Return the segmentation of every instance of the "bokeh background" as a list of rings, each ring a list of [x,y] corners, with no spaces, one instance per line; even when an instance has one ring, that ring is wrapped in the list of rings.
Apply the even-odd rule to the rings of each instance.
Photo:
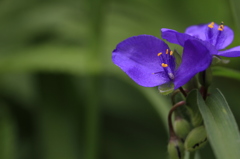
[[[214,22],[220,23],[222,21],[233,29],[236,37],[230,47],[240,45],[238,21],[238,1],[218,0],[204,0],[198,1],[188,0],[78,0],[3,0],[0,3],[0,159],[163,159],[167,158],[167,149],[168,137],[166,125],[166,118],[170,105],[169,96],[163,96],[159,94],[157,88],[144,88],[136,84],[116,66],[111,61],[111,52],[119,42],[131,36],[142,34],[148,34],[160,37],[160,28],[169,28],[184,32],[185,28],[194,24]],[[214,76],[212,88],[219,88],[225,95],[239,125],[240,121],[239,95],[240,85],[238,80]],[[214,159],[211,148],[208,144],[199,154],[205,159]],[[240,71],[240,58],[234,58],[226,67]],[[172,49],[182,49],[175,45],[170,45]]]

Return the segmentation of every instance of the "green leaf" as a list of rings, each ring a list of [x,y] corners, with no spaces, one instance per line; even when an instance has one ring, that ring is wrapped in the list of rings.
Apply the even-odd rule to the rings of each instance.
[[[69,48],[46,45],[41,47],[36,48],[27,50],[24,52],[20,52],[17,54],[7,55],[0,58],[0,73],[6,73],[13,72],[11,73],[22,72],[33,72],[38,71],[59,72],[63,72],[83,74],[95,74],[101,72],[103,67],[98,61],[91,58],[86,49],[80,49],[75,47]],[[89,62],[87,61],[91,61],[91,65]]]
[[[213,67],[212,70],[214,76],[219,76],[226,77],[238,80],[240,80],[240,72],[235,70],[223,67]]]
[[[198,104],[197,106],[196,90],[192,90],[188,95],[186,101],[187,108],[190,115],[191,122],[194,127],[196,127],[202,125],[203,119],[202,121],[202,117],[199,111]]]
[[[217,89],[208,97],[206,103],[204,101],[199,92],[196,91],[197,101],[199,109],[202,115],[208,136],[208,138],[215,154],[218,159],[239,159],[240,153],[240,137],[237,124],[233,115],[224,97],[218,89]]]
[[[239,20],[240,16],[240,1],[238,0],[232,0],[228,1],[230,2],[232,13],[236,24],[238,28],[239,30],[240,28],[240,18]]]

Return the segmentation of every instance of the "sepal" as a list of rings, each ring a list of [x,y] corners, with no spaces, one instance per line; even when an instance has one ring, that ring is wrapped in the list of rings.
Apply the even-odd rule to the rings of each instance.
[[[163,95],[167,95],[173,92],[174,90],[174,84],[172,82],[168,82],[168,83],[163,84],[159,86],[158,87],[159,93],[161,93]]]

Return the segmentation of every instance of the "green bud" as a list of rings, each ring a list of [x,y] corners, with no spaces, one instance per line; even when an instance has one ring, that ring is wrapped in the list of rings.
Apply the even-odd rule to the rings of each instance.
[[[174,84],[172,82],[168,82],[170,83],[163,84],[159,86],[158,87],[159,92],[163,95],[167,95],[173,92],[174,90]]]
[[[184,146],[187,151],[192,152],[197,150],[198,149],[199,149],[204,146],[207,142],[207,136],[206,131],[204,126],[200,126],[195,128],[188,134],[188,135],[185,141]]]
[[[183,139],[187,136],[190,131],[190,125],[188,121],[182,118],[179,118],[175,120],[174,123],[174,129],[177,136]]]
[[[212,72],[210,67],[204,71],[200,72],[199,75],[199,82],[202,86],[207,87],[209,87],[212,81]]]
[[[171,159],[183,159],[184,157],[184,147],[183,143],[180,139],[176,138],[172,138],[172,140],[171,138],[168,144],[168,151],[170,158]]]

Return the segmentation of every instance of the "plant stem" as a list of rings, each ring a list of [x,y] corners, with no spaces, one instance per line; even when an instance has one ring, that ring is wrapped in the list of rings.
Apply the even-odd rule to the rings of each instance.
[[[187,94],[182,87],[179,87],[179,89],[184,96],[185,97],[187,97]]]
[[[197,153],[193,152],[190,152],[189,155],[189,159],[195,159],[196,154],[195,156],[195,154]]]

